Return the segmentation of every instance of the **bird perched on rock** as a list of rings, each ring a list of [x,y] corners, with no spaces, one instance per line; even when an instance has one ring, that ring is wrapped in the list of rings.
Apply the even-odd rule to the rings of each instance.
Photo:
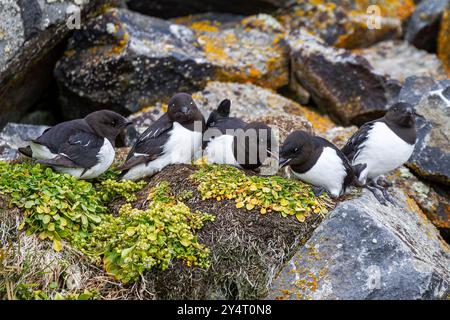
[[[230,100],[226,99],[219,104],[216,110],[212,111],[207,121],[203,144],[204,153],[208,163],[229,164],[241,168],[252,170],[259,168],[266,158],[271,155],[272,143],[272,129],[263,123],[255,122],[248,124],[241,119],[234,117],[230,117],[230,108],[231,104]]]
[[[369,189],[377,196],[374,188],[379,189],[383,194],[385,198],[392,202],[385,188],[377,184],[376,178],[393,170],[404,164],[410,157],[413,152],[416,140],[416,135],[414,110],[411,104],[403,102],[398,102],[393,105],[382,118],[366,123],[356,132],[352,135],[343,148],[342,151],[353,165],[366,164],[366,168],[359,173],[358,178],[361,183],[367,184]],[[383,203],[383,200],[377,197],[379,201]]]
[[[168,111],[156,121],[146,130],[140,136],[130,151],[124,164],[117,169],[123,171],[120,178],[134,180],[150,176],[161,170],[168,165],[179,163],[190,163],[197,151],[201,151],[202,141],[202,135],[205,125],[205,120],[191,96],[186,93],[178,93],[171,98],[168,103]]]
[[[337,197],[344,194],[350,186],[359,186],[355,172],[362,170],[365,166],[363,165],[353,168],[344,155],[336,146],[327,140],[318,136],[314,136],[302,130],[291,132],[284,142],[280,150],[279,165],[282,167],[289,165],[295,177],[314,186],[313,190],[316,195],[320,195],[325,190],[333,197]]]
[[[114,143],[116,137],[127,125],[132,124],[127,119],[112,111],[106,110],[92,112],[84,118],[69,121],[61,123],[44,131],[42,135],[36,139],[29,141],[29,146],[24,148],[19,148],[19,151],[25,155],[34,158],[39,163],[52,167],[56,170],[63,173],[67,173],[81,179],[91,179],[97,177],[108,169],[112,163],[115,156]]]
[[[231,130],[221,135],[216,136],[209,141],[205,149],[204,153],[209,163],[227,164],[249,170],[257,170],[267,158],[272,155],[272,149],[275,143],[275,138],[270,127],[260,122],[252,122],[242,127],[242,123],[235,121],[235,129],[232,129],[230,123],[226,124],[226,129]],[[223,129],[225,124],[221,123]]]

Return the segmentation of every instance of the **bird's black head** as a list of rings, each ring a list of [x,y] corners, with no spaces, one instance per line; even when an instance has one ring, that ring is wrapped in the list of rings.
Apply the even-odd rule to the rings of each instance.
[[[253,122],[248,124],[247,124],[245,128],[236,130],[234,137],[233,148],[234,155],[236,160],[243,168],[253,170],[261,166],[264,161],[273,154],[273,150],[277,149],[276,139],[271,128],[265,124],[260,122]]]
[[[229,99],[225,99],[220,102],[220,103],[216,110],[212,111],[208,118],[206,125],[208,127],[212,125],[219,119],[224,118],[228,118],[230,113],[231,102]]]
[[[306,132],[301,130],[297,130],[289,134],[281,147],[279,155],[279,166],[283,167],[287,165],[301,165],[307,161],[314,147],[313,136]]]
[[[107,138],[113,143],[120,132],[127,126],[133,123],[129,121],[126,118],[115,112],[108,110],[99,110],[101,111],[96,111],[89,114],[84,119],[97,135]]]
[[[412,105],[408,103],[404,102],[398,102],[391,106],[387,112],[384,117],[388,122],[401,127],[410,127],[414,126],[415,122],[414,110]]]
[[[184,93],[178,93],[171,97],[168,103],[168,115],[171,120],[178,123],[183,124],[190,124],[196,121],[204,121],[203,116],[192,98],[190,94]]]

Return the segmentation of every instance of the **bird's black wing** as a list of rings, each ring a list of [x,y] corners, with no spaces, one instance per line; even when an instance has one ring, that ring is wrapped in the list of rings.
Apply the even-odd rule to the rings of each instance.
[[[59,148],[70,139],[70,137],[75,135],[81,132],[93,133],[91,129],[84,119],[75,119],[77,120],[68,121],[58,124],[52,127],[45,130],[42,135],[32,141],[35,143],[43,145],[48,147],[52,153],[58,153]]]
[[[39,163],[51,166],[58,166],[89,169],[98,163],[97,155],[104,143],[104,138],[98,136],[94,134],[85,132],[79,132],[69,137],[68,141],[61,145],[58,150],[58,154],[55,158],[44,160],[38,160]]]
[[[126,170],[138,164],[147,162],[157,159],[163,152],[165,143],[166,143],[170,136],[170,130],[173,126],[173,124],[166,113],[142,133],[130,151],[124,164],[123,164],[116,169],[121,170]]]
[[[369,131],[372,129],[375,122],[374,121],[366,123],[362,126],[350,137],[345,146],[341,150],[351,163],[356,157],[365,141],[367,140]]]

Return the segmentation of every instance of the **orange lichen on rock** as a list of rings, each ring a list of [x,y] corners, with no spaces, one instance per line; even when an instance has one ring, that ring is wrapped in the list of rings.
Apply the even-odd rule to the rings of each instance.
[[[441,20],[441,25],[439,34],[438,39],[438,55],[441,60],[446,68],[447,76],[450,77],[450,10],[448,7],[445,11]]]

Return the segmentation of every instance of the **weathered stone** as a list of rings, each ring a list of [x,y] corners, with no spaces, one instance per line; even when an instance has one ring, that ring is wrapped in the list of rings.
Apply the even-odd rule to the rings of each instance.
[[[444,64],[446,68],[447,74],[450,78],[450,8],[447,8],[444,13],[442,17],[441,25],[439,33],[438,42],[438,55]]]
[[[420,211],[414,201],[406,196],[400,191],[394,191],[399,206],[381,206],[368,190],[364,190],[363,194],[357,198],[340,203],[314,232],[311,238],[294,256],[274,282],[269,298],[284,299],[435,299],[446,298],[450,291],[450,248],[440,237],[436,229]]]
[[[1,115],[0,122],[0,129],[9,121],[17,121],[37,100],[43,91],[48,87],[51,80],[53,67],[62,49],[61,44],[70,31],[67,22],[73,22],[71,17],[79,15],[81,24],[89,16],[93,15],[100,6],[113,1],[105,0],[75,1],[71,0],[51,1],[25,0],[2,0],[0,4],[0,111]]]
[[[414,152],[407,164],[412,169],[421,176],[440,183],[450,184],[450,144],[449,140],[450,132],[450,80],[445,80],[438,82],[433,81],[433,79],[424,77],[412,77],[407,80],[402,88],[399,96],[399,100],[408,102],[414,105],[416,113],[419,115],[416,119],[417,131],[418,136]]]
[[[431,54],[416,48],[405,41],[387,41],[381,42],[369,48],[355,51],[355,53],[362,55],[371,65],[376,73],[394,79],[403,83],[406,78],[410,76],[429,76],[439,80],[447,79],[446,72],[442,63],[435,54]]]
[[[367,121],[380,116],[385,112],[387,103],[395,96],[397,89],[395,85],[391,87],[389,82],[382,76],[375,73],[366,59],[361,56],[353,54],[349,51],[328,46],[321,40],[302,29],[289,35],[289,43],[292,50],[291,55],[291,65],[293,76],[293,80],[297,82],[310,93],[312,100],[323,110],[327,112],[335,119],[346,125],[351,124],[361,124]]]
[[[424,1],[419,4],[414,12],[411,16],[408,22],[405,34],[405,39],[416,46],[418,48],[433,52],[436,50],[436,42],[439,30],[439,26],[443,12],[449,4],[449,0],[427,0],[429,1]]]
[[[412,0],[402,1],[397,1],[385,0],[376,2],[376,7],[370,7],[371,1],[360,1],[350,0],[346,1],[336,0],[331,1],[301,0],[291,1],[288,6],[280,10],[277,16],[286,26],[292,30],[296,30],[300,28],[305,28],[309,31],[320,37],[329,45],[346,48],[366,47],[381,40],[398,38],[401,34],[401,25],[414,10],[415,6]],[[380,11],[378,16],[376,11],[370,11],[373,9]],[[377,16],[375,19],[370,18]]]
[[[450,243],[450,196],[449,191],[436,184],[425,183],[412,174],[412,173],[407,167],[401,167],[388,177],[393,183],[398,187],[405,191],[417,204],[426,215],[431,222],[437,227],[441,234],[448,243]]]
[[[22,124],[14,123],[8,123],[3,129],[0,133],[0,160],[7,161],[16,159],[19,155],[18,148],[23,147],[27,145],[26,141],[31,139],[35,139],[42,134],[44,130],[48,128],[47,126],[33,125]]]
[[[178,17],[194,13],[217,12],[226,12],[240,14],[254,14],[264,12],[271,12],[285,5],[290,0],[248,0],[244,1],[236,0],[229,0],[225,1],[221,0],[156,0],[149,1],[135,0],[128,0],[127,4],[130,9],[149,15],[167,18]]]
[[[153,104],[157,101],[167,101],[174,92],[181,91],[191,92],[203,88],[208,80],[215,78],[245,82],[252,81],[272,88],[276,88],[287,84],[288,76],[287,46],[282,42],[280,34],[263,32],[246,27],[246,19],[233,27],[222,29],[212,26],[192,28],[121,9],[113,9],[90,21],[70,39],[66,56],[58,62],[55,73],[61,88],[61,102],[67,117],[79,117],[95,109],[106,107],[124,113],[131,113]],[[262,25],[273,22],[270,16],[258,18]]]

